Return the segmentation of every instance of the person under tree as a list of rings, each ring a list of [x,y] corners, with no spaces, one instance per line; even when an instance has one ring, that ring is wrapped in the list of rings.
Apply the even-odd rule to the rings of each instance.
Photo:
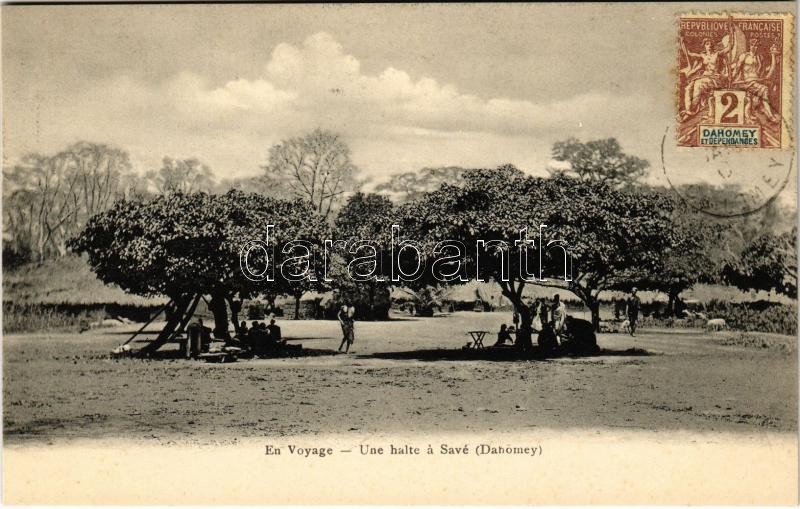
[[[630,335],[633,336],[635,335],[636,325],[641,305],[641,302],[637,294],[637,288],[633,287],[632,290],[631,295],[627,302],[627,315],[629,323]]]

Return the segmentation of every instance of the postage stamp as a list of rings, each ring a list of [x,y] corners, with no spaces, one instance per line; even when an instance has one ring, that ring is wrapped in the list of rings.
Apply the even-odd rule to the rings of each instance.
[[[791,104],[794,66],[793,55],[793,17],[789,14],[754,15],[731,13],[716,14],[693,14],[681,15],[678,20],[677,127],[677,145],[681,147],[705,147],[759,149],[781,149],[790,146]]]

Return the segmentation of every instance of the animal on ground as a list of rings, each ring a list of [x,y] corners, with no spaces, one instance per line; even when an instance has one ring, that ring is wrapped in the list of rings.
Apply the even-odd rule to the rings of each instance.
[[[706,332],[718,331],[726,329],[727,325],[724,319],[720,318],[715,318],[713,319],[709,319],[706,323]]]
[[[103,318],[105,319],[98,320],[91,322],[85,322],[81,324],[79,332],[82,333],[94,329],[119,326],[125,324],[131,323],[129,320],[120,318]]]
[[[124,345],[120,345],[114,348],[111,352],[111,357],[124,357],[132,355],[132,350],[130,346],[126,344]]]

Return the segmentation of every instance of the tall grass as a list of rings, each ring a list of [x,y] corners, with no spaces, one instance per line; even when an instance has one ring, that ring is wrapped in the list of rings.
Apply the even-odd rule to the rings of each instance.
[[[156,313],[162,309],[160,305],[134,305],[113,303],[88,305],[78,304],[19,303],[3,302],[3,333],[10,333],[45,331],[51,331],[76,332],[88,329],[93,322],[98,322],[106,318],[123,318],[136,322],[146,322]]]
[[[2,326],[4,334],[13,333],[44,331],[76,332],[88,329],[90,323],[103,319],[106,314],[104,310],[92,309],[85,310],[76,314],[56,307],[37,304],[20,304],[22,305],[3,303],[3,309]]]

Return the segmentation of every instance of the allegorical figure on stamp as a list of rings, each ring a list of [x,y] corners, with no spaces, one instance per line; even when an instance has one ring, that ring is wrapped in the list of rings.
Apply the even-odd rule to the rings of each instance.
[[[777,67],[777,58],[780,53],[779,48],[773,44],[770,48],[770,62],[765,70],[762,58],[758,53],[759,43],[758,38],[750,38],[748,46],[748,50],[739,55],[733,65],[733,86],[740,86],[746,91],[750,100],[746,105],[746,117],[754,117],[753,107],[757,108],[761,105],[761,110],[770,122],[775,123],[779,122],[779,118],[774,113],[770,105],[769,88],[764,82],[772,79]]]
[[[723,76],[721,70],[725,65],[724,61],[730,52],[731,48],[727,43],[728,39],[720,43],[721,49],[716,49],[713,42],[709,37],[702,40],[703,49],[698,54],[689,50],[681,39],[681,46],[688,62],[687,67],[681,70],[689,80],[684,89],[684,102],[681,114],[682,120],[697,113],[703,100],[715,90],[720,89],[723,85]],[[695,74],[702,70],[700,75]]]

